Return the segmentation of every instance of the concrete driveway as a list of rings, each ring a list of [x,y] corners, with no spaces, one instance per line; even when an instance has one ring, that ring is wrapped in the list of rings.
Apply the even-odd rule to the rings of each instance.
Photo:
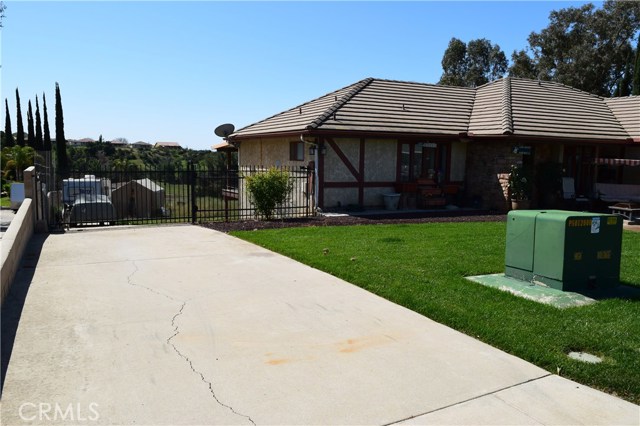
[[[640,424],[640,407],[557,376],[324,273],[235,238],[197,226],[165,226],[76,231],[48,236],[40,249],[32,243],[3,311],[3,357],[12,348],[2,394],[2,424],[346,424],[631,424]],[[7,329],[19,314],[23,305],[15,337]]]

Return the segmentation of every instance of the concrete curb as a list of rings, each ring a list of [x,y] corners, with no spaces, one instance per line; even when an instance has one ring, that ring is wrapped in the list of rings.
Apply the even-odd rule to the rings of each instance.
[[[3,304],[10,287],[18,268],[26,246],[34,232],[34,226],[32,200],[26,197],[15,216],[4,234],[2,240],[2,246],[0,272],[1,285],[0,290],[0,304]]]

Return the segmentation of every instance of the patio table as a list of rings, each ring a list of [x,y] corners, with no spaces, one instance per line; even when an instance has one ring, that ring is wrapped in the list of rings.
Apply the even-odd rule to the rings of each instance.
[[[626,218],[631,222],[635,221],[636,219],[640,218],[640,204],[634,203],[628,202],[630,203],[618,203],[614,205],[608,207],[614,214],[618,214]]]

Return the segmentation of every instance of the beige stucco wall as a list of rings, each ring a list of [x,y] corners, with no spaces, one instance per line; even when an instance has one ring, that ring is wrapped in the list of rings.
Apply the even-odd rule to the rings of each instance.
[[[365,181],[396,181],[397,156],[397,141],[394,139],[366,139],[365,144]]]
[[[327,209],[343,207],[343,208],[352,205],[358,205],[358,188],[324,188],[324,208]]]
[[[316,159],[308,155],[308,146],[305,147],[305,160],[300,162],[289,161],[289,143],[296,138],[258,138],[241,142],[239,150],[239,166],[303,166]],[[365,139],[365,155],[364,178],[365,182],[395,182],[396,178],[397,156],[397,139]],[[356,183],[357,180],[342,160],[329,144],[325,142],[324,167],[323,173],[325,182],[349,182]],[[358,188],[324,188],[324,208],[335,208],[358,204]],[[360,166],[360,154],[361,138],[332,138],[357,171]],[[395,188],[391,186],[380,188],[365,188],[363,202],[365,206],[383,206],[382,194],[394,192]]]
[[[308,162],[315,159],[309,155],[309,145],[305,144],[304,157],[304,161],[290,161],[290,142],[300,142],[294,137],[278,137],[274,138],[260,138],[241,141],[239,149],[239,162],[240,166],[285,166],[289,167],[306,166]]]
[[[356,179],[338,155],[328,143],[325,143],[326,151],[324,159],[324,178],[325,182],[355,182]],[[357,170],[359,166],[360,142],[360,138],[335,138],[334,141],[341,151],[349,160],[353,167]]]

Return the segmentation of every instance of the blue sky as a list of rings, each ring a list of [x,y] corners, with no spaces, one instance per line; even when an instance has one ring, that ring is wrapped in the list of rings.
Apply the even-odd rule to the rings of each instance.
[[[19,87],[25,128],[27,101],[46,92],[51,129],[53,133],[55,82],[60,83],[67,139],[125,137],[131,142],[176,141],[189,148],[206,149],[221,140],[212,133],[217,125],[231,121],[237,129],[367,77],[436,83],[442,72],[440,61],[450,39],[456,37],[466,41],[484,37],[500,45],[509,58],[512,50],[526,48],[528,35],[547,26],[549,12],[585,2],[366,2],[148,2],[25,2],[5,1],[7,8],[1,32],[2,62],[1,98],[8,98],[13,128],[15,133],[15,88]]]

